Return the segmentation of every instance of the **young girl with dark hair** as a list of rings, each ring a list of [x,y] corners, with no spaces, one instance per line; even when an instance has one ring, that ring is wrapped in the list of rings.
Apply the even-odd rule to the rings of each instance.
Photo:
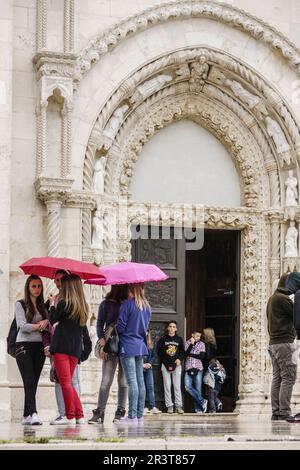
[[[25,395],[22,425],[40,425],[42,423],[37,413],[36,402],[36,395],[38,383],[45,360],[44,349],[42,339],[42,332],[46,330],[48,326],[47,313],[44,305],[43,290],[43,285],[40,277],[32,275],[27,278],[25,288],[24,299],[17,301],[15,305],[15,314],[18,331],[16,342],[16,360],[23,382]]]

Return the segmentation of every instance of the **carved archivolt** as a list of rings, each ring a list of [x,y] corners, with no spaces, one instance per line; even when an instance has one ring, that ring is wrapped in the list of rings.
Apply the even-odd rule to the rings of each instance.
[[[246,33],[269,46],[279,52],[282,56],[297,73],[300,73],[300,53],[296,46],[283,35],[265,22],[258,18],[242,10],[231,5],[214,1],[192,0],[179,0],[177,1],[168,3],[150,8],[137,15],[133,16],[110,28],[102,34],[90,41],[80,54],[78,61],[77,72],[77,78],[78,80],[89,71],[92,66],[99,61],[101,57],[128,37],[133,35],[154,25],[174,20],[193,18],[204,18],[225,23]]]
[[[240,297],[241,313],[241,393],[261,392],[263,380],[263,367],[257,367],[261,362],[265,345],[263,338],[263,312],[270,282],[279,276],[281,264],[282,239],[281,235],[284,213],[284,183],[287,169],[298,169],[299,147],[299,129],[296,120],[285,101],[271,85],[240,61],[222,52],[204,48],[196,48],[191,50],[183,50],[160,58],[145,66],[123,82],[107,102],[98,117],[88,143],[83,174],[83,192],[91,192],[95,160],[103,154],[107,157],[104,195],[95,195],[96,204],[103,211],[105,224],[103,259],[109,262],[130,258],[129,228],[131,224],[171,226],[197,226],[197,208],[189,206],[182,219],[183,207],[163,204],[138,204],[131,200],[130,187],[135,165],[144,145],[156,132],[175,121],[187,118],[205,127],[217,137],[227,149],[235,164],[240,177],[245,207],[233,208],[203,207],[200,226],[208,228],[232,229],[241,230],[241,293]],[[275,121],[280,129],[279,137],[290,147],[290,164],[286,163],[273,136],[268,132],[266,116]],[[83,216],[83,249],[90,238],[90,224],[89,209],[85,209]],[[121,119],[116,120],[120,113],[114,114],[117,109],[126,109]]]
[[[189,118],[212,131],[229,151],[241,177],[241,185],[244,191],[245,206],[262,207],[267,203],[264,199],[264,188],[268,182],[263,179],[264,174],[263,159],[259,158],[260,150],[255,141],[239,120],[221,104],[217,104],[204,95],[190,96],[184,94],[170,97],[161,100],[147,112],[145,119],[134,126],[125,141],[122,142],[122,150],[118,164],[113,170],[114,176],[111,189],[116,193],[120,192],[124,195],[130,193],[130,184],[138,154],[143,146],[154,134],[167,125],[179,119]]]

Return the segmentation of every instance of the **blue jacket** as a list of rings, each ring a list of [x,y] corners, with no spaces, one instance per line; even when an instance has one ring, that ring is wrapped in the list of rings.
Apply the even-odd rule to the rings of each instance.
[[[117,324],[117,328],[120,338],[119,354],[122,356],[142,356],[148,354],[146,335],[150,320],[151,314],[150,308],[139,310],[135,303],[135,299],[129,299],[122,303]]]

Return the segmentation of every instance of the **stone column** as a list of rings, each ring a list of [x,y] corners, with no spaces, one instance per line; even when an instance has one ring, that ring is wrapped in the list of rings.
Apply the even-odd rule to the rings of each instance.
[[[0,19],[1,38],[0,47],[0,54],[2,58],[0,66],[0,178],[1,182],[0,187],[0,224],[1,228],[0,233],[0,268],[2,272],[0,276],[0,388],[0,422],[11,420],[11,395],[9,385],[9,368],[14,367],[13,360],[8,357],[6,351],[6,338],[12,317],[9,300],[10,282],[10,223],[11,189],[12,121],[12,91],[13,87],[12,80],[13,35],[13,0],[6,0],[4,9],[5,11],[4,19]]]
[[[257,218],[254,225],[251,224],[242,231],[241,262],[241,301],[240,324],[240,370],[239,399],[237,403],[236,410],[250,415],[261,412],[264,406],[264,386],[263,373],[261,361],[262,353],[262,315],[265,314],[265,299],[263,298],[264,285],[266,276],[265,255],[264,251],[266,247],[263,244],[263,228],[261,220]]]
[[[60,200],[58,195],[55,193],[48,197],[44,201],[46,206],[47,212],[47,256],[52,257],[59,257],[60,253],[61,225],[60,222],[61,207],[62,205],[62,200]],[[52,280],[48,280],[44,282],[44,294],[45,300],[51,292],[55,290],[55,287]]]
[[[37,49],[38,51],[45,50],[47,47],[47,0],[37,0],[37,36],[36,34],[37,40]]]
[[[64,51],[65,53],[69,53],[73,51],[74,45],[74,0],[64,0]]]
[[[271,246],[270,259],[270,288],[274,281],[280,277],[281,265],[280,257],[281,235],[281,228],[280,223],[281,217],[280,213],[276,212],[269,213],[270,231]]]
[[[61,178],[66,178],[70,174],[70,170],[71,156],[70,157],[71,149],[71,135],[72,113],[72,107],[66,101],[61,111],[62,120],[61,127],[62,132],[61,139],[62,146],[61,153]]]
[[[37,118],[37,137],[36,135],[37,143],[37,152],[36,173],[36,177],[42,176],[45,169],[47,158],[47,110],[48,102],[47,100],[40,103],[37,108],[36,112]]]

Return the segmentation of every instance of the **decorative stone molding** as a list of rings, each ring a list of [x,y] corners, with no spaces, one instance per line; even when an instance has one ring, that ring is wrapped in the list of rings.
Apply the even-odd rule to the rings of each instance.
[[[210,19],[224,23],[240,30],[253,37],[258,41],[261,41],[281,54],[281,55],[296,72],[300,74],[300,52],[298,48],[282,34],[265,22],[254,16],[242,10],[231,5],[214,1],[192,0],[179,0],[150,8],[137,15],[132,16],[107,30],[103,33],[90,41],[88,44],[81,52],[78,59],[78,78],[84,76],[91,68],[95,64],[99,61],[102,56],[115,47],[122,41],[131,36],[156,24],[160,24],[169,21],[191,18],[203,18]]]
[[[46,0],[37,0],[36,5],[37,3],[37,29],[36,40],[37,44],[36,46],[38,51],[43,50],[47,48],[47,5],[48,1]]]
[[[52,96],[57,99],[61,107],[61,142],[60,165],[60,177],[66,178],[70,175],[71,159],[71,133],[73,102],[73,89],[74,67],[76,56],[69,54],[63,54],[48,52],[37,53],[33,61],[36,67],[38,82],[38,104],[36,113],[37,115],[37,153],[36,176],[41,176],[45,170],[47,159],[47,113],[48,99]],[[61,96],[57,97],[55,94],[58,89]]]
[[[138,158],[138,154],[145,143],[159,130],[171,122],[185,118],[189,118],[195,121],[199,120],[201,124],[215,134],[228,149],[239,169],[244,188],[245,206],[264,206],[263,183],[262,176],[264,172],[262,165],[257,158],[260,151],[255,142],[248,142],[249,136],[240,123],[235,122],[233,114],[226,112],[226,118],[221,104],[217,105],[203,95],[194,96],[176,95],[176,97],[171,97],[161,100],[157,106],[147,111],[144,121],[140,122],[132,129],[131,134],[122,145],[121,159],[124,159],[123,168],[115,173],[116,178],[120,173],[120,188],[121,194],[128,194],[134,166]]]
[[[67,200],[68,196],[71,192],[71,187],[74,181],[70,179],[48,178],[44,177],[36,178],[35,185],[36,193],[41,201],[45,202],[49,199],[53,199],[53,197],[59,200],[63,203]]]
[[[64,52],[67,53],[72,52],[74,47],[74,0],[64,0]]]

